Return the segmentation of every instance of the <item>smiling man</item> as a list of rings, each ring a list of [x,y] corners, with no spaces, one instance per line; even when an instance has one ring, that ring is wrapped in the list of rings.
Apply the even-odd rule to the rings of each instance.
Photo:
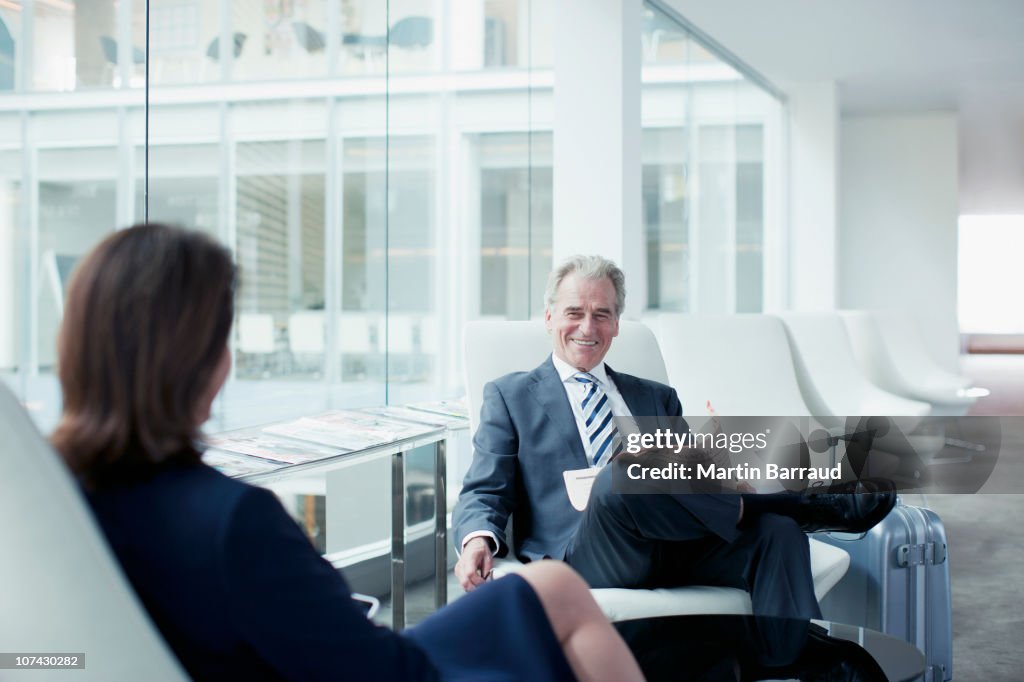
[[[800,495],[614,494],[610,474],[621,462],[614,457],[621,445],[613,417],[682,417],[682,407],[674,389],[659,383],[616,372],[603,361],[617,333],[625,299],[625,276],[613,262],[598,256],[574,256],[552,271],[545,294],[545,321],[554,352],[532,371],[509,374],[485,385],[479,426],[473,440],[474,456],[453,515],[453,536],[461,556],[454,570],[463,588],[471,591],[490,575],[493,558],[512,552],[524,562],[549,557],[566,561],[593,587],[651,587],[696,584],[731,585],[749,590],[755,614],[820,619],[811,576],[808,544],[802,532],[825,529],[864,531],[889,511],[895,499],[892,493],[865,495],[832,494]],[[584,512],[572,507],[562,472],[600,468]],[[514,516],[512,538],[505,536],[510,516]]]

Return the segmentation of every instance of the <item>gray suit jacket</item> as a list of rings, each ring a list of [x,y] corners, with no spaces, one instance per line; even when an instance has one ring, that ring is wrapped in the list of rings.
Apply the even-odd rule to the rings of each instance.
[[[563,480],[562,471],[588,467],[588,461],[565,390],[550,357],[531,372],[511,373],[487,384],[484,389],[480,423],[473,440],[474,456],[453,515],[453,538],[457,549],[467,533],[483,530],[493,532],[500,542],[498,556],[505,556],[509,547],[506,530],[510,515],[514,515],[512,546],[520,559],[564,558],[566,548],[579,523],[582,514],[571,507]],[[663,384],[618,373],[606,366],[607,372],[634,416],[681,416],[682,408],[675,390]]]

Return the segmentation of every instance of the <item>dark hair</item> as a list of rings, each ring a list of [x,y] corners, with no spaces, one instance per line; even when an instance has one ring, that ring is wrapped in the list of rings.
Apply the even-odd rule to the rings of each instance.
[[[51,440],[70,468],[88,487],[143,474],[172,461],[199,461],[197,409],[223,354],[233,318],[236,269],[228,250],[203,233],[157,224],[137,225],[110,235],[82,260],[71,279],[58,345],[59,376],[63,392],[63,414]]]

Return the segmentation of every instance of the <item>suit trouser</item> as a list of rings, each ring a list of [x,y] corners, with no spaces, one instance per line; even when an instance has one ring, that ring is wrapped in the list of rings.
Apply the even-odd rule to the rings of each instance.
[[[750,591],[754,614],[802,618],[822,617],[814,594],[808,540],[793,519],[775,514],[760,514],[737,527],[741,496],[733,494],[670,494],[656,491],[649,494],[620,494],[612,491],[612,473],[618,462],[614,462],[597,475],[587,508],[566,551],[565,559],[593,587],[668,587],[692,584],[737,587]]]

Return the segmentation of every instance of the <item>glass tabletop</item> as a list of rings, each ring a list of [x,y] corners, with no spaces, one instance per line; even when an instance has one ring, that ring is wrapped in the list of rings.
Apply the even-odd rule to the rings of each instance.
[[[632,650],[648,680],[700,680],[713,681],[738,680],[856,680],[860,682],[901,682],[920,679],[925,667],[925,659],[919,650],[907,642],[866,628],[829,622],[755,616],[717,615],[691,615],[640,619],[614,624]]]

